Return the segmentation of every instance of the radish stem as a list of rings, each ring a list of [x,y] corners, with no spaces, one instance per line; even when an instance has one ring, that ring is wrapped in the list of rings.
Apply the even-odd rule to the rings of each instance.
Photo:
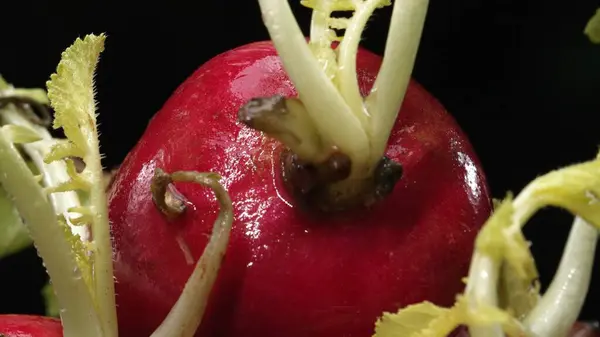
[[[382,64],[370,94],[366,99],[366,106],[372,117],[371,133],[373,137],[372,142],[373,160],[378,160],[386,149],[388,139],[402,104],[411,76],[423,29],[428,6],[428,0],[396,0],[394,6]]]
[[[67,166],[67,172],[71,179],[67,182],[56,187],[46,188],[47,193],[53,193],[74,190],[81,190],[89,194],[89,205],[85,214],[90,219],[93,239],[91,243],[85,246],[85,258],[90,270],[85,276],[102,326],[103,337],[113,337],[118,335],[114,288],[113,259],[104,177],[100,154],[95,106],[94,75],[100,54],[104,49],[105,34],[99,35],[88,35],[83,39],[78,39],[62,53],[61,61],[47,83],[48,96],[55,111],[53,123],[54,128],[62,128],[67,138],[65,142],[57,144],[43,160],[47,163],[63,159]],[[78,172],[71,157],[79,157],[86,164],[82,172]]]
[[[37,250],[44,259],[44,264],[52,281],[53,287],[61,307],[61,317],[65,337],[107,337],[103,333],[99,318],[96,314],[96,308],[85,283],[81,276],[81,272],[72,254],[71,247],[65,239],[64,229],[56,224],[56,216],[47,196],[38,183],[17,150],[6,138],[0,130],[0,182],[4,188],[14,199],[15,205],[20,214],[24,219]]]
[[[314,124],[307,114],[304,106],[300,100],[294,99],[286,99],[282,96],[277,95],[272,97],[259,98],[255,98],[250,101],[241,108],[238,113],[238,120],[243,123],[252,128],[267,133],[284,144],[302,159],[310,162],[317,163],[324,161],[331,150],[326,148]]]
[[[208,243],[192,274],[188,280],[179,298],[166,318],[151,336],[156,337],[192,337],[195,333],[200,324],[214,283],[218,274],[229,240],[229,236],[233,220],[233,206],[228,194],[222,185],[218,182],[219,176],[215,174],[184,171],[179,171],[169,175],[171,182],[193,182],[212,189],[219,203],[220,208],[218,216],[214,223],[212,234]]]
[[[536,179],[526,186],[510,205],[506,227],[494,235],[504,235],[504,241],[511,246],[497,246],[487,249],[499,255],[495,257],[478,250],[474,253],[467,288],[467,295],[471,309],[475,310],[482,304],[496,306],[497,298],[496,291],[501,263],[509,263],[509,254],[512,258],[513,267],[518,268],[525,280],[530,277],[532,258],[524,255],[524,242],[519,242],[522,227],[537,210],[549,205],[565,208],[578,216],[572,228],[568,243],[564,251],[560,267],[548,291],[544,296],[528,314],[525,329],[529,328],[540,337],[563,337],[577,318],[587,292],[596,243],[598,237],[597,228],[593,228],[578,217],[588,219],[596,227],[600,226],[600,214],[595,196],[600,192],[600,156],[594,160],[550,172]],[[477,326],[469,326],[472,337],[496,336],[501,328],[500,324],[493,324],[485,327]],[[522,252],[509,251],[516,248]]]
[[[350,173],[340,181],[321,181],[310,189],[298,194],[302,198],[320,198],[321,210],[342,210],[357,206],[368,206],[385,197],[386,193],[380,193],[382,181],[377,175],[382,162],[388,160],[385,154],[388,141],[409,82],[427,11],[428,0],[397,0],[394,4],[392,19],[383,62],[371,93],[365,100],[360,93],[357,71],[357,56],[360,39],[367,23],[376,8],[392,4],[387,0],[321,1],[315,0],[303,0],[302,4],[313,9],[310,31],[311,39],[307,44],[286,0],[259,0],[264,23],[286,71],[296,88],[303,107],[302,111],[313,124],[317,137],[300,138],[291,146],[288,132],[283,133],[249,124],[247,125],[281,141],[290,148],[292,153],[318,169],[324,159],[333,152],[340,153],[350,159]],[[351,18],[331,17],[336,11],[354,11]],[[345,29],[344,38],[339,38],[333,29]],[[314,138],[320,139],[322,149],[316,150]],[[336,51],[332,43],[336,40],[342,41]],[[398,179],[384,182],[393,187]],[[297,186],[292,186],[292,190],[298,190]]]
[[[498,298],[497,293],[500,265],[494,261],[491,257],[476,251],[472,258],[467,287],[465,292],[468,300],[468,310],[476,313],[481,306],[497,306]],[[494,324],[490,326],[483,326],[477,325],[473,326],[469,326],[469,332],[471,337],[504,337],[503,331],[500,325]]]
[[[367,126],[371,122],[369,117],[369,112],[365,109],[362,96],[359,89],[356,68],[357,55],[360,39],[368,20],[382,0],[368,0],[358,2],[355,13],[349,21],[343,39],[338,48],[338,60],[339,68],[337,80],[340,92],[357,117],[361,122],[363,126]],[[372,129],[365,127],[365,130],[369,135]],[[382,151],[377,159],[383,155]]]
[[[583,305],[588,292],[594,261],[595,251],[598,239],[598,229],[587,223],[582,219],[576,216],[558,269],[548,289],[532,312],[528,316],[525,321],[530,330],[535,336],[546,337],[565,337],[577,319]]]
[[[366,163],[369,157],[369,143],[365,130],[337,89],[321,68],[311,51],[286,0],[259,0],[264,23],[267,28],[287,73],[297,89],[300,98],[306,107],[307,112],[315,124],[325,142],[338,148],[351,157],[355,164]]]

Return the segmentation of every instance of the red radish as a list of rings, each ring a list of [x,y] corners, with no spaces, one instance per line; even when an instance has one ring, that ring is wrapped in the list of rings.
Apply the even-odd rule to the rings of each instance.
[[[570,337],[600,337],[600,333],[599,324],[596,322],[592,323],[580,322],[576,322],[573,327],[570,333]]]
[[[384,60],[357,47],[360,32],[372,11],[381,4],[378,0],[321,6],[314,12],[309,49],[285,1],[259,0],[265,22],[274,41],[247,45],[213,59],[184,83],[149,127],[146,136],[127,159],[111,189],[116,240],[115,270],[122,278],[121,336],[146,335],[156,316],[162,322],[151,337],[192,337],[204,318],[199,335],[228,335],[357,336],[370,334],[371,316],[379,317],[374,332],[379,337],[409,334],[423,329],[443,335],[467,335],[464,329],[451,330],[465,322],[472,337],[536,334],[541,335],[598,336],[597,326],[574,322],[587,295],[600,222],[597,205],[580,196],[599,195],[600,182],[594,178],[600,166],[600,158],[549,172],[530,183],[515,199],[507,198],[478,235],[465,292],[454,307],[443,309],[429,302],[405,306],[423,298],[446,306],[461,283],[452,281],[465,265],[475,229],[491,209],[484,178],[465,136],[437,102],[409,78],[427,3],[421,0],[397,0]],[[0,316],[0,336],[81,336],[114,337],[118,336],[105,188],[102,178],[94,110],[93,75],[98,57],[104,46],[104,36],[89,35],[66,50],[48,85],[48,95],[55,110],[54,128],[64,128],[68,139],[44,150],[52,139],[44,136],[47,131],[20,116],[15,105],[3,112],[0,134],[0,180],[28,227],[51,277],[61,310],[61,321],[29,316]],[[557,272],[546,293],[535,304],[537,272],[521,227],[537,210],[550,205],[571,210],[576,216]],[[55,212],[67,203],[61,196],[49,201],[47,194],[75,190],[90,192],[90,205],[69,207],[53,227]],[[206,224],[206,213],[217,213],[207,196],[181,183],[193,182],[211,189],[220,207],[210,229]],[[161,306],[169,301],[187,265],[196,264],[175,304],[161,314]],[[62,159],[71,182],[57,185],[46,182],[63,171],[44,166]],[[251,129],[242,128],[230,120],[231,107],[259,92],[269,95],[251,99],[238,110],[238,119]],[[82,242],[71,234],[69,219],[91,231],[90,242]],[[22,144],[43,175],[35,176],[14,144]],[[331,26],[347,28],[349,35],[333,50]],[[332,10],[356,10],[351,20],[329,18]],[[238,219],[225,264],[220,268],[228,246],[234,208]],[[223,177],[211,172],[161,170],[178,166],[224,172]],[[15,90],[4,82],[4,94],[11,98],[32,92]],[[86,166],[80,174],[69,155],[82,158]],[[226,82],[210,73],[216,67],[226,70]],[[519,318],[494,310],[500,302]],[[499,300],[499,285],[510,292]],[[220,180],[231,189],[235,206]],[[379,313],[403,307],[397,314]],[[194,144],[197,135],[207,142]]]
[[[39,316],[19,315],[0,315],[0,336],[5,337],[63,337],[63,332],[60,320],[52,318]]]
[[[110,213],[113,235],[118,316],[121,334],[127,337],[148,336],[173,306],[194,266],[189,263],[200,258],[217,208],[202,189],[178,183],[171,196],[187,205],[187,211],[169,220],[157,207],[150,192],[156,170],[189,170],[217,172],[233,200],[235,220],[227,253],[197,336],[370,336],[379,315],[425,299],[448,306],[463,286],[460,278],[466,275],[476,233],[491,212],[488,188],[479,163],[464,133],[436,99],[409,77],[420,34],[427,1],[397,0],[385,59],[352,45],[374,7],[357,10],[339,47],[337,88],[324,75],[333,68],[321,69],[309,51],[285,1],[261,1],[263,16],[274,42],[260,42],[242,46],[211,59],[183,83],[150,122],[146,132],[122,164],[109,193]],[[332,40],[319,33],[318,18],[313,21],[312,47],[326,62]],[[363,96],[372,118],[347,107],[362,106]],[[395,117],[408,87],[397,122]],[[399,171],[397,163],[402,164],[402,178],[397,181]],[[279,99],[273,94],[302,100]],[[288,146],[297,157],[288,155]]]

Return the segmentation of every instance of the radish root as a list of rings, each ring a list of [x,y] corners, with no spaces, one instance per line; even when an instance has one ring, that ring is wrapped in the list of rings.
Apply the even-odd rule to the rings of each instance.
[[[174,214],[165,201],[168,185],[173,182],[193,182],[212,189],[220,207],[219,213],[215,221],[210,239],[201,257],[197,263],[179,298],[165,319],[150,337],[192,337],[200,325],[208,300],[209,296],[214,284],[229,242],[229,236],[233,221],[233,208],[231,200],[227,192],[219,182],[220,176],[213,173],[202,173],[194,171],[180,171],[168,174],[158,168],[155,177],[161,183],[152,183],[152,190],[154,201],[160,203],[159,209],[165,210]],[[162,196],[156,193],[163,192]],[[182,208],[175,208],[176,211]]]

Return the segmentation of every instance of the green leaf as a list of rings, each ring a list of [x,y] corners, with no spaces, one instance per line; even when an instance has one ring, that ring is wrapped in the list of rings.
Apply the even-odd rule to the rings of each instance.
[[[45,301],[45,312],[46,316],[55,317],[60,317],[60,307],[51,284],[47,283],[43,288],[41,292],[43,297]]]
[[[9,89],[10,88],[11,88],[10,84],[4,79],[4,77],[0,75],[0,91]]]
[[[481,252],[493,258],[498,263],[506,262],[508,267],[515,276],[523,279],[526,284],[532,284],[538,277],[536,266],[527,241],[520,230],[512,231],[507,230],[512,224],[512,219],[515,212],[511,195],[502,202],[502,203],[486,223],[480,232],[476,240],[476,249]]]
[[[538,274],[534,259],[522,231],[522,226],[538,210],[547,206],[561,207],[583,218],[600,229],[600,155],[593,160],[557,169],[537,178],[525,187],[518,197],[513,199],[510,194],[501,202],[497,202],[494,212],[486,222],[477,237],[475,245],[476,256],[489,258],[495,267],[483,267],[476,263],[472,265],[470,275],[479,275],[477,268],[488,268],[486,275],[494,274],[494,270],[500,270],[499,289],[491,289],[494,298],[498,295],[499,305],[487,303],[484,295],[474,295],[482,291],[467,291],[467,297],[460,295],[451,309],[440,308],[427,302],[406,307],[395,314],[386,313],[376,324],[375,337],[444,337],[459,325],[487,327],[499,326],[509,336],[524,336],[526,329],[521,321],[536,308],[539,298]]]
[[[596,43],[596,44],[600,43],[600,7],[596,12],[594,16],[589,20],[584,30],[584,34],[587,35],[591,42]]]
[[[33,243],[22,220],[15,208],[13,203],[3,188],[0,187],[0,258],[16,253],[28,247]]]
[[[87,155],[97,151],[89,141],[89,136],[97,139],[96,126],[94,84],[94,75],[100,54],[104,49],[105,35],[88,35],[83,39],[77,39],[74,44],[62,53],[61,61],[57,68],[57,72],[51,75],[51,79],[47,82],[48,96],[55,111],[53,125],[55,129],[62,128],[69,142],[73,145],[73,149],[81,152],[70,154],[76,156],[80,153]],[[65,153],[59,157],[65,157]]]
[[[53,128],[63,128],[68,140],[55,144],[50,152],[44,159],[47,163],[64,159],[70,180],[57,186],[46,189],[49,193],[69,191],[75,191],[82,195],[89,195],[93,185],[101,183],[101,177],[97,179],[98,173],[93,169],[99,165],[100,157],[98,150],[98,141],[96,125],[94,89],[94,74],[100,55],[104,48],[105,36],[88,35],[83,39],[78,39],[62,53],[62,58],[57,68],[57,72],[51,75],[51,79],[47,82],[48,96],[55,111],[53,123]],[[95,256],[94,245],[84,244],[78,236],[72,234],[64,219],[59,219],[59,224],[64,230],[66,239],[70,242],[83,277],[90,289],[91,293],[95,296],[92,266]],[[87,166],[82,173],[78,173],[71,156],[82,158]],[[92,219],[96,215],[92,208],[87,207],[88,213],[93,214]]]
[[[396,314],[386,313],[378,320],[376,324],[374,337],[411,337],[420,334],[426,333],[426,335],[445,336],[450,332],[456,328],[457,324],[451,317],[451,309],[443,308],[437,306],[429,302],[423,302],[417,304],[411,305],[400,310]]]
[[[104,50],[105,34],[89,35],[77,40],[63,52],[56,73],[52,74],[47,84],[48,96],[55,111],[53,127],[63,129],[68,141],[54,147],[44,159],[46,163],[61,160],[65,161],[70,180],[60,185],[49,188],[45,191],[52,193],[62,191],[81,190],[89,195],[89,206],[80,208],[76,211],[85,215],[91,220],[92,241],[80,247],[81,240],[66,237],[71,242],[85,280],[88,269],[83,265],[93,264],[90,269],[92,278],[88,283],[99,315],[102,320],[102,328],[107,336],[117,335],[112,260],[108,211],[97,126],[94,76],[101,52]],[[85,164],[83,172],[77,172],[72,157],[80,157]],[[91,253],[85,256],[76,252],[87,251]],[[65,230],[65,236],[71,231]]]

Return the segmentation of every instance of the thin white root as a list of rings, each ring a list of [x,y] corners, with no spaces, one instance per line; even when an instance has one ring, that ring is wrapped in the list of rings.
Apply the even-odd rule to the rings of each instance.
[[[367,98],[365,104],[372,117],[372,129],[371,133],[373,136],[372,153],[376,156],[383,154],[386,148],[389,136],[393,127],[404,98],[411,76],[423,29],[429,1],[425,0],[395,0],[394,6],[382,64],[371,93]]]
[[[188,172],[181,171],[170,174],[172,181],[194,182],[212,189],[220,205],[220,210],[213,227],[212,235],[201,257],[197,263],[179,298],[163,322],[150,337],[193,337],[202,320],[209,297],[220,268],[222,259],[225,254],[233,221],[233,207],[227,191],[218,183],[218,176],[210,173]]]
[[[577,319],[587,295],[594,263],[595,252],[598,240],[598,230],[593,226],[587,223],[582,219],[576,216],[558,269],[548,289],[532,312],[526,318],[525,323],[533,334],[540,337],[562,337],[566,336]]]
[[[345,32],[344,37],[338,48],[339,52],[338,61],[339,65],[338,78],[339,89],[342,95],[357,117],[366,128],[368,135],[371,130],[367,127],[370,123],[367,111],[363,103],[363,99],[359,89],[356,67],[358,47],[363,32],[367,22],[381,1],[379,0],[368,0],[365,2],[360,2],[357,6],[356,11],[350,20]]]
[[[465,293],[467,297],[469,306],[469,310],[477,311],[477,308],[481,306],[497,306],[498,299],[497,292],[500,268],[498,264],[493,261],[491,257],[475,252],[471,264],[469,276],[469,282]],[[505,337],[502,328],[499,324],[493,324],[489,326],[469,326],[469,332],[471,337]]]

